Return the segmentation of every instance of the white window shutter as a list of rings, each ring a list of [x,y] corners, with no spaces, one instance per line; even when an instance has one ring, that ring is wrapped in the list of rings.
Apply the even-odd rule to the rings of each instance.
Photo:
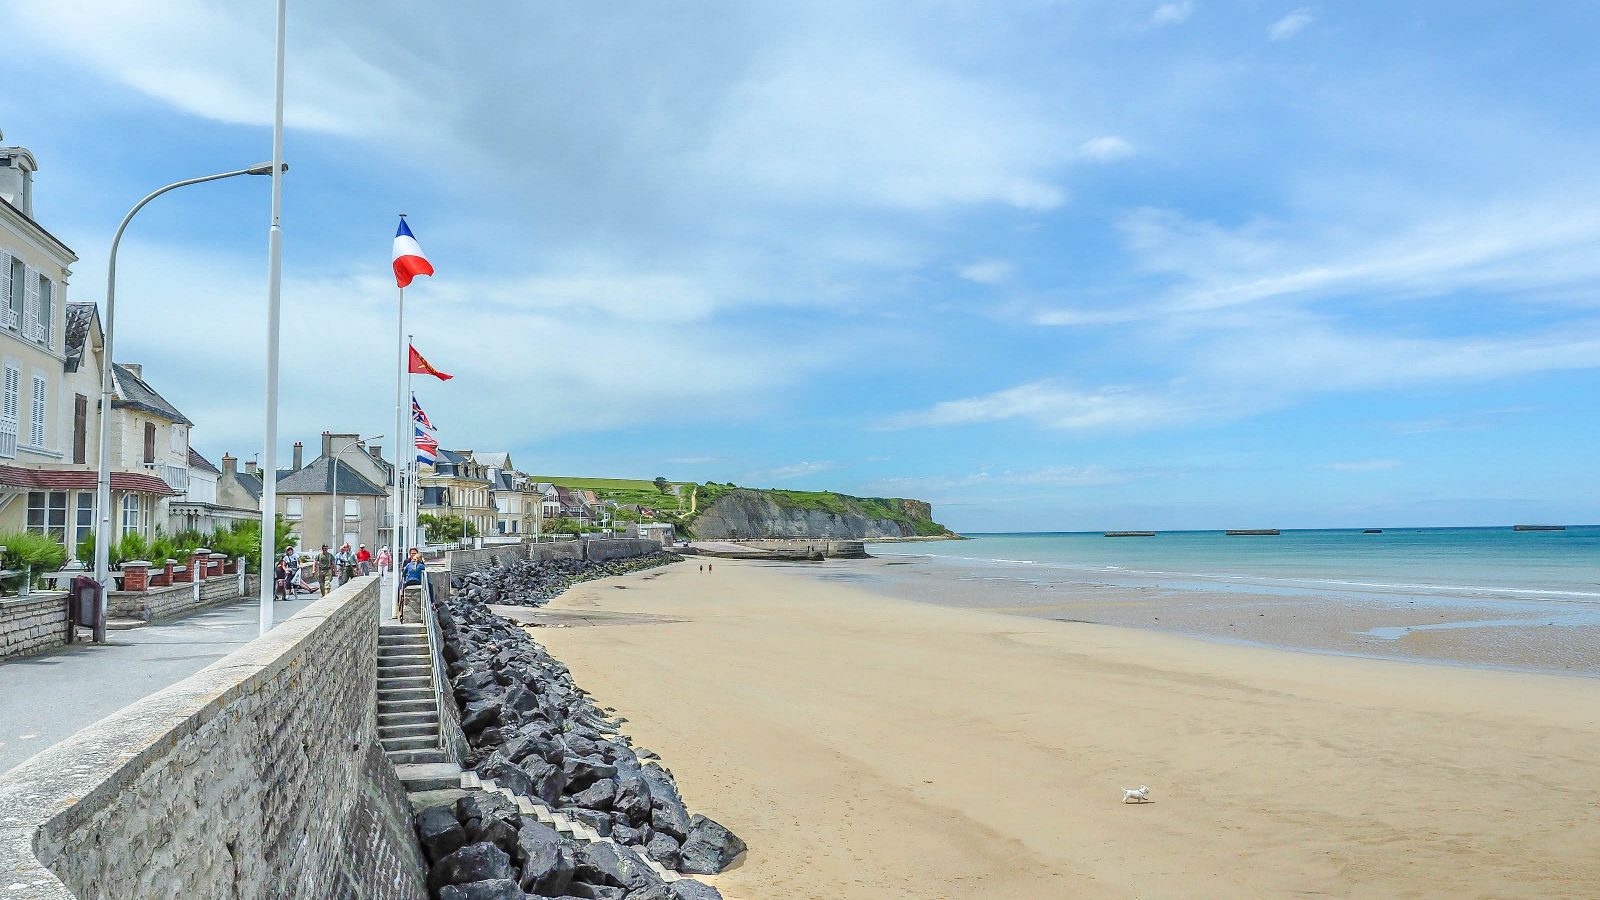
[[[45,379],[35,376],[32,382],[32,409],[30,443],[36,447],[45,445],[47,394],[47,383]]]
[[[12,292],[12,256],[8,253],[0,251],[0,307],[0,316],[9,321]]]
[[[0,411],[0,416],[12,422],[17,422],[19,411],[20,369],[9,365],[5,369],[4,399],[3,407]]]
[[[24,271],[23,314],[23,321],[22,332],[25,337],[32,337],[36,330],[39,310],[38,271],[30,267],[25,267]]]

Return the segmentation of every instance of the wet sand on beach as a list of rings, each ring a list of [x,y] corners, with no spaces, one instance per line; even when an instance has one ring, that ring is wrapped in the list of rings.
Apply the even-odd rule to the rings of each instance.
[[[690,562],[575,587],[550,605],[551,610],[676,618],[532,630],[604,706],[616,707],[637,744],[662,754],[692,807],[731,827],[752,846],[743,864],[715,879],[729,898],[974,898],[1343,896],[1600,897],[1600,680],[1330,656],[1214,642],[1154,632],[912,602],[787,568],[719,559],[710,574]],[[1120,787],[1151,786],[1151,804],[1122,805]]]

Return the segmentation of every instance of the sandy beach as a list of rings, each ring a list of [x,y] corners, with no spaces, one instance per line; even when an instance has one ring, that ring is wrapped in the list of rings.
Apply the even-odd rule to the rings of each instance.
[[[532,629],[603,705],[615,707],[638,744],[662,754],[692,807],[736,830],[752,847],[744,863],[715,880],[729,898],[965,898],[1333,896],[1394,897],[1595,897],[1600,889],[1600,680],[1330,656],[1211,642],[1141,630],[1039,619],[911,602],[779,566],[719,560],[708,575],[693,560],[663,569],[575,587],[548,610],[597,625]],[[1151,804],[1122,805],[1119,787],[1151,786]]]

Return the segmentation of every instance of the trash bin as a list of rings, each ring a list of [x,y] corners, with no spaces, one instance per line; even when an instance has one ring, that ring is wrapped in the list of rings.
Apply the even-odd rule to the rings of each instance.
[[[94,628],[97,634],[101,631],[99,592],[100,585],[93,577],[85,575],[75,576],[71,581],[69,592],[71,607],[70,613],[75,626],[84,626]]]

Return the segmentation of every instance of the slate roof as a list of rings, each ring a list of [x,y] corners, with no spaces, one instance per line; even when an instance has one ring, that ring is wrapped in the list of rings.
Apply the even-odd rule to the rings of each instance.
[[[326,459],[320,458],[296,471],[279,470],[277,489],[279,494],[332,494],[334,470]],[[368,480],[342,460],[337,462],[338,490],[339,495],[358,496],[387,496],[387,491]]]
[[[187,465],[191,468],[198,469],[220,475],[220,470],[211,463],[202,455],[191,446],[188,450],[188,454]]]
[[[504,451],[492,452],[478,452],[474,451],[473,457],[477,462],[485,466],[502,469],[508,469],[509,453]]]
[[[263,487],[259,473],[254,474],[245,472],[237,472],[236,480],[240,487],[256,501],[261,499]]]
[[[91,323],[98,320],[98,308],[96,303],[76,301],[67,303],[66,316],[65,351],[67,358],[65,368],[68,372],[76,371],[82,363],[84,348]]]
[[[175,423],[193,426],[192,422],[143,380],[122,364],[112,363],[117,398],[113,400],[113,408],[134,408],[169,420]]]
[[[19,487],[46,490],[92,490],[96,488],[97,472],[89,470],[54,470],[32,469],[8,465],[0,465],[0,487]],[[111,477],[112,489],[170,496],[178,493],[157,476],[145,473],[112,472]]]

